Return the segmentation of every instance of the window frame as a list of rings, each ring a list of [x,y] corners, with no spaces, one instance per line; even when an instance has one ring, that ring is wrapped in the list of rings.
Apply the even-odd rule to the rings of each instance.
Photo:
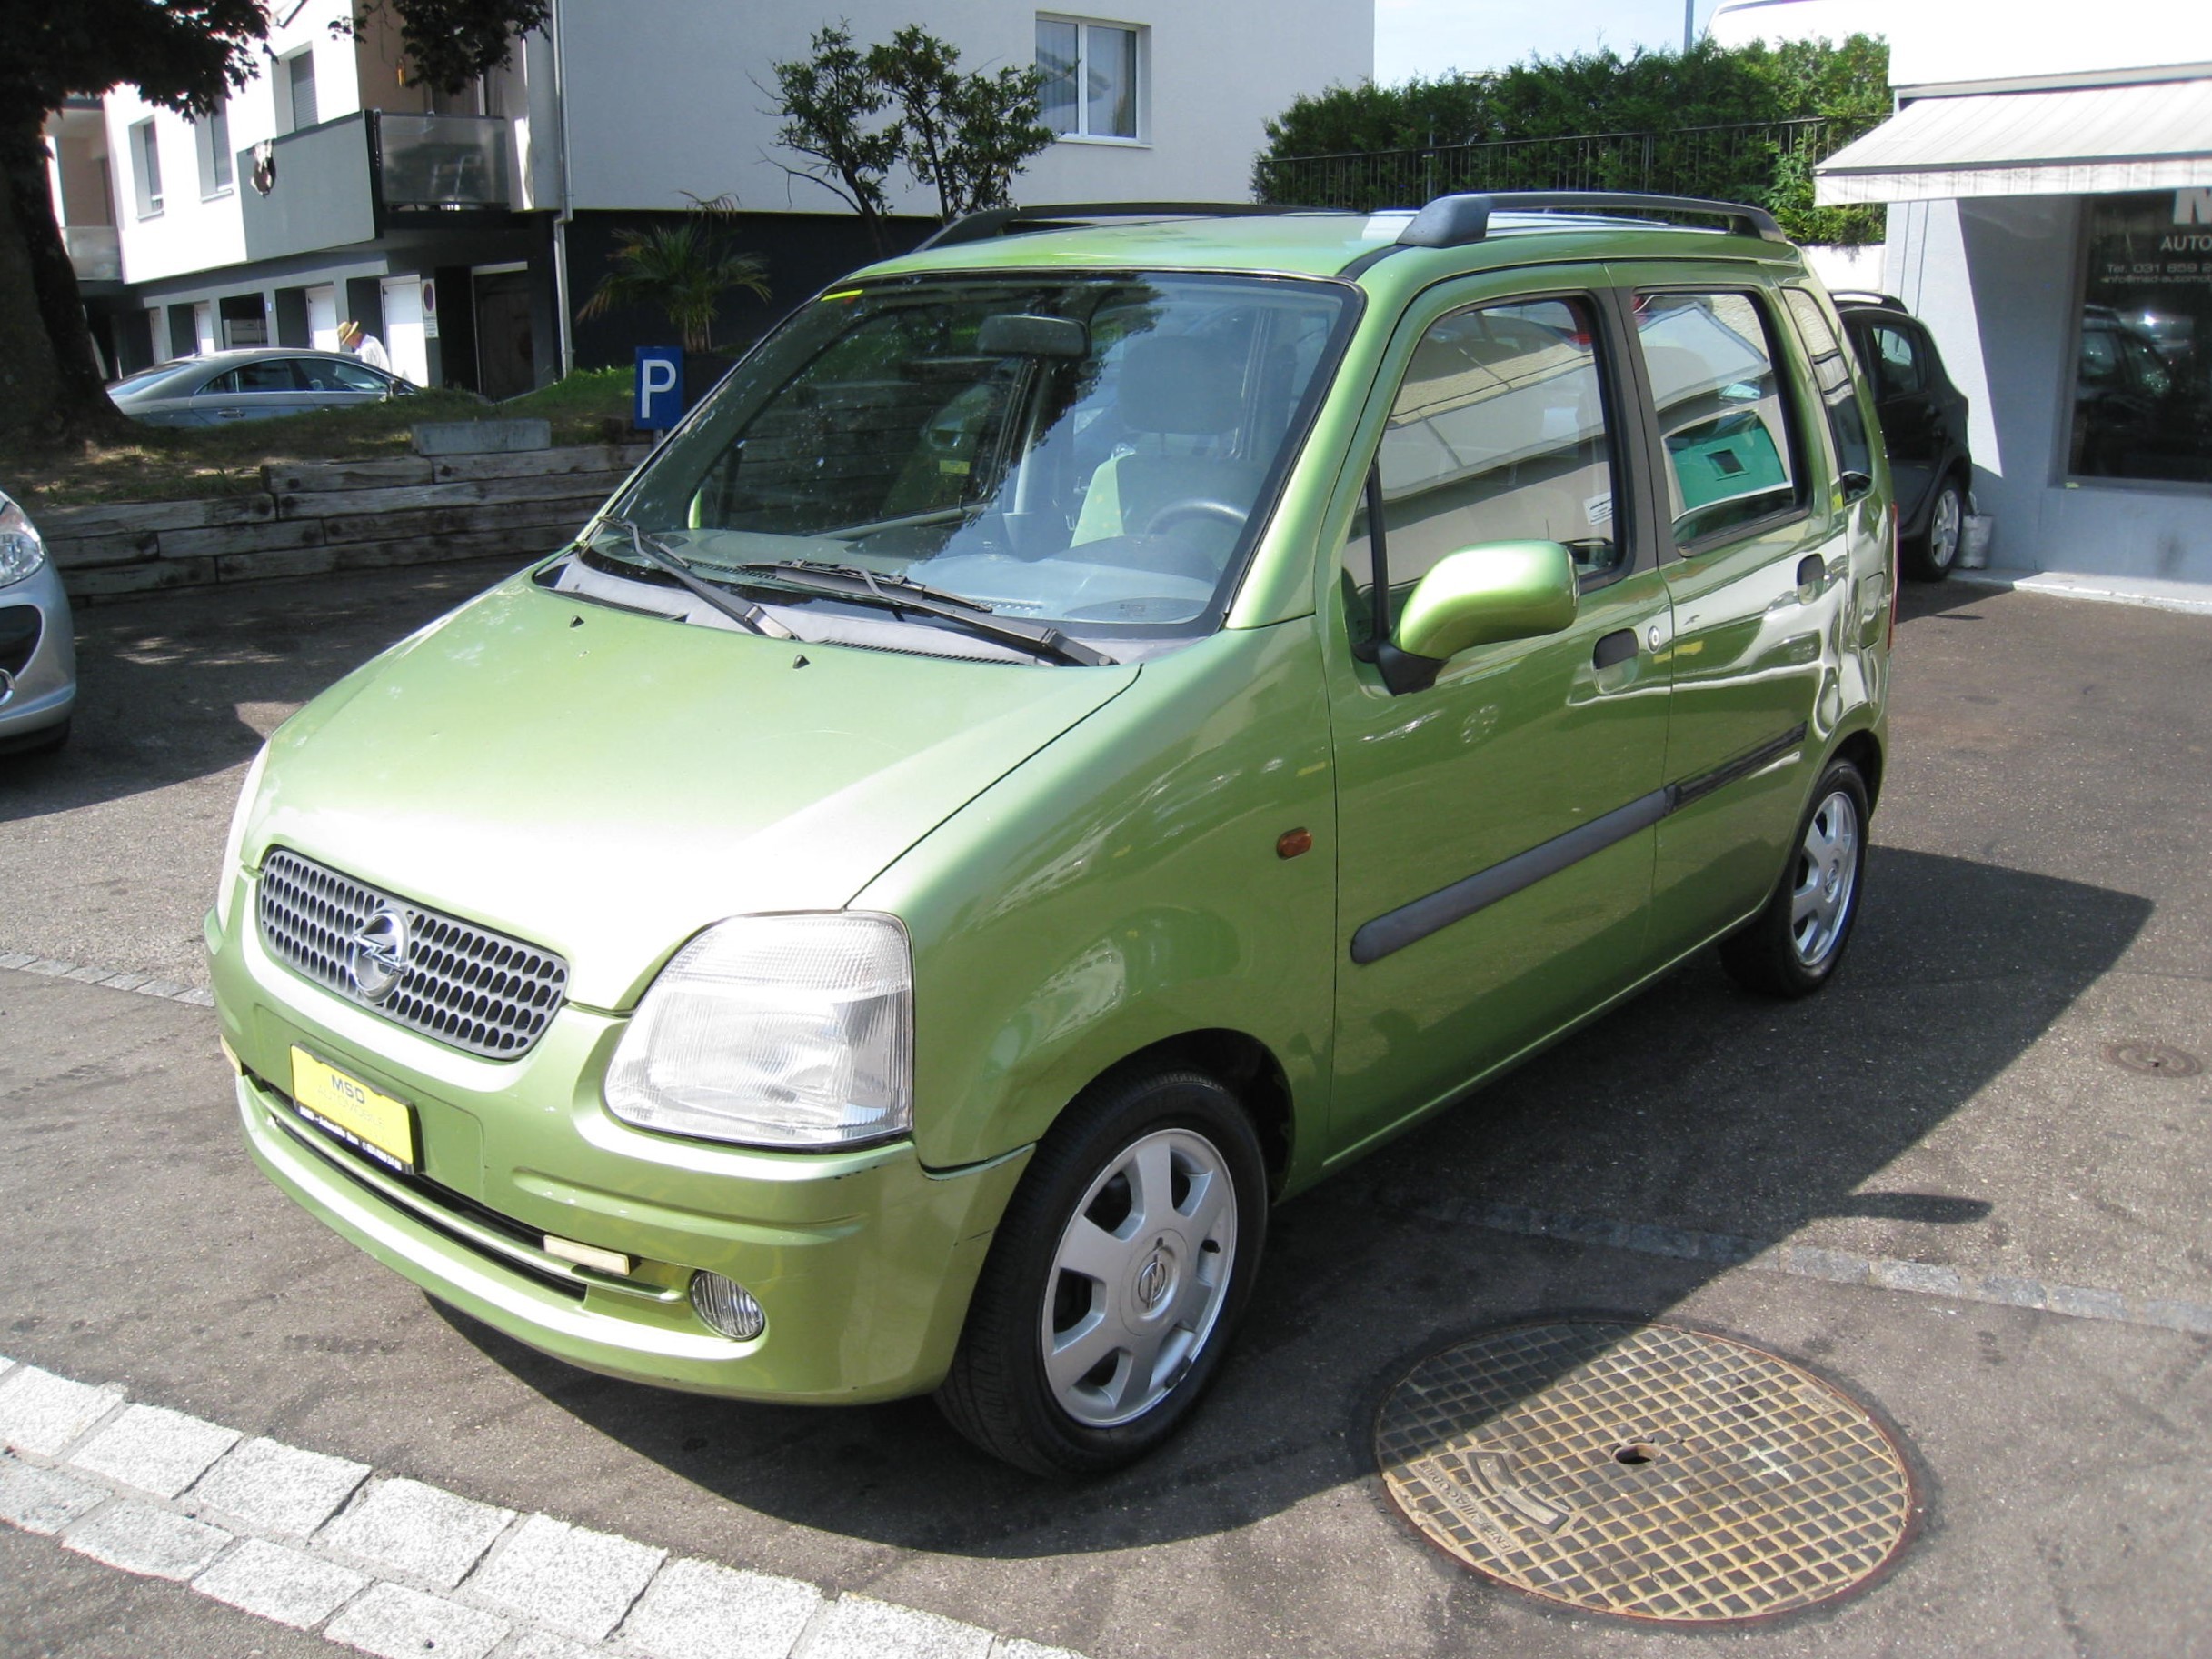
[[[201,200],[214,200],[235,194],[235,158],[230,147],[227,100],[223,101],[209,116],[192,120],[198,162]]]
[[[164,215],[166,206],[162,185],[157,121],[150,115],[130,125],[130,149],[136,215],[141,221]]]
[[[1678,295],[1709,297],[1737,295],[1749,302],[1760,321],[1770,365],[1783,384],[1778,388],[1792,475],[1793,499],[1789,506],[1683,541],[1677,534],[1667,475],[1669,460],[1639,328],[1632,328],[1642,418],[1647,424],[1646,451],[1652,458],[1656,527],[1663,545],[1678,558],[1689,559],[1751,540],[1810,518],[1813,507],[1808,450],[1808,412],[1802,406],[1799,365],[1785,346],[1795,326],[1786,332],[1779,324],[1771,292],[1754,281],[1694,280],[1628,281],[1619,291],[1632,318],[1635,301],[1644,295]]]
[[[294,52],[281,55],[276,62],[282,72],[281,114],[285,124],[284,132],[276,136],[304,130],[321,124],[319,77],[316,73],[314,47],[311,44]],[[310,113],[315,119],[303,122],[299,117],[296,95],[296,67],[304,59],[306,65],[306,82],[314,105]]]
[[[1073,26],[1078,33],[1074,71],[1077,130],[1054,133],[1054,142],[1137,148],[1151,148],[1149,82],[1151,70],[1151,26],[1146,25],[1041,10],[1034,15],[1033,24],[1051,23]],[[1131,135],[1094,134],[1088,130],[1090,100],[1087,95],[1091,33],[1095,28],[1111,29],[1134,35]]]
[[[1860,470],[1869,482],[1857,493],[1843,491],[1841,498],[1846,506],[1864,498],[1872,490],[1877,476],[1876,459],[1885,454],[1877,408],[1878,398],[1876,380],[1854,338],[1854,320],[1845,317],[1830,300],[1814,288],[1792,282],[1782,286],[1782,312],[1789,316],[1791,331],[1811,373],[1811,388],[1827,430],[1838,490],[1845,471]],[[1858,411],[1868,454],[1868,465],[1862,469],[1848,468],[1843,435],[1836,429],[1836,403],[1819,383],[1818,363],[1823,354],[1816,351],[1790,296],[1802,295],[1819,316],[1837,345],[1837,354],[1846,369],[1847,389]]]

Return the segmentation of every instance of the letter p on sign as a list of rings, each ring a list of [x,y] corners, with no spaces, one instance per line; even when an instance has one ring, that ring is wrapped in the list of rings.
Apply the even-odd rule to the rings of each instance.
[[[642,346],[635,348],[635,375],[633,424],[642,429],[664,429],[678,424],[683,410],[683,362],[681,348],[663,346]]]

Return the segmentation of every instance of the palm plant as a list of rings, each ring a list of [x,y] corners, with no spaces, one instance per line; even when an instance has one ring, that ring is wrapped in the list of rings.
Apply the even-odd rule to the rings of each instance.
[[[692,210],[680,222],[617,232],[611,266],[577,315],[587,319],[621,306],[642,305],[658,309],[678,331],[686,351],[712,350],[712,325],[720,300],[727,292],[742,291],[765,299],[769,294],[765,265],[759,257],[732,249],[728,231],[736,211],[732,198],[727,195],[704,200],[692,196]]]

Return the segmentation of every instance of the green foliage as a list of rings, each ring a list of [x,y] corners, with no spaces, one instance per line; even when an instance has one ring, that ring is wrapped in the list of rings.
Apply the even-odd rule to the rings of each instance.
[[[1814,209],[1812,165],[1888,115],[1888,46],[1879,39],[1856,35],[1838,45],[1821,41],[1728,48],[1702,41],[1687,53],[1601,51],[1557,59],[1538,58],[1488,75],[1443,76],[1385,88],[1368,83],[1300,97],[1267,126],[1269,144],[1254,166],[1258,199],[1371,208],[1413,205],[1450,189],[1635,189],[1755,202],[1770,207],[1792,235],[1803,240],[1879,240],[1880,209]],[[1819,127],[1781,125],[1818,119]]]
[[[692,197],[692,210],[680,222],[618,232],[611,268],[576,315],[589,318],[620,307],[643,305],[661,311],[677,330],[687,351],[712,349],[712,325],[721,297],[735,290],[768,297],[765,266],[758,257],[733,250],[728,230],[736,215],[735,200],[726,195],[710,199]]]
[[[879,224],[887,208],[885,181],[893,163],[903,164],[916,184],[935,193],[942,220],[1008,201],[1012,179],[1028,159],[1053,143],[1054,135],[1040,122],[1041,73],[1033,66],[962,73],[957,47],[910,25],[885,42],[860,50],[843,27],[822,29],[812,38],[812,57],[774,64],[780,146],[806,159],[786,171],[821,182],[862,215],[881,246]]]
[[[353,20],[353,27],[364,27],[378,12],[388,12],[398,23],[411,84],[426,85],[455,94],[506,60],[514,39],[544,26],[550,14],[550,0],[368,0]]]

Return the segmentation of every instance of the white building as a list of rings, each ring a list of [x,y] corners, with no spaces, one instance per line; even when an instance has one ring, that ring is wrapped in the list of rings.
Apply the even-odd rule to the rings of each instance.
[[[925,9],[892,0],[855,0],[825,9],[661,0],[555,0],[552,25],[526,39],[504,68],[456,99],[404,85],[393,32],[333,35],[351,0],[307,0],[277,15],[264,73],[204,124],[147,106],[129,86],[110,93],[97,120],[74,107],[53,122],[58,206],[115,368],[246,343],[329,345],[348,315],[384,339],[400,371],[426,384],[460,383],[501,396],[552,379],[563,361],[613,362],[666,326],[635,315],[579,325],[563,318],[595,286],[617,233],[683,210],[686,196],[736,195],[743,239],[768,261],[775,300],[732,315],[747,330],[873,255],[857,220],[827,189],[786,173],[772,110],[772,64],[805,55],[814,29],[842,21],[863,45],[916,22],[961,48],[963,70],[1038,63],[1051,73],[1045,115],[1063,135],[1015,181],[1018,201],[1246,200],[1265,122],[1300,94],[1364,77],[1372,67],[1373,0],[1217,0],[1206,6],[1117,0],[1111,18],[1003,0],[947,0]],[[895,214],[935,213],[902,174],[893,180]],[[928,228],[912,217],[893,227],[902,245]]]
[[[1976,499],[1996,520],[1993,565],[2151,582],[2212,583],[2212,7],[2198,0],[2117,0],[2104,6],[2020,0],[2002,9],[1914,0],[1773,0],[1723,9],[1715,35],[1883,34],[1889,39],[1897,115],[1818,168],[1818,200],[1888,204],[1882,285],[1930,324],[1953,379],[1970,398]]]

